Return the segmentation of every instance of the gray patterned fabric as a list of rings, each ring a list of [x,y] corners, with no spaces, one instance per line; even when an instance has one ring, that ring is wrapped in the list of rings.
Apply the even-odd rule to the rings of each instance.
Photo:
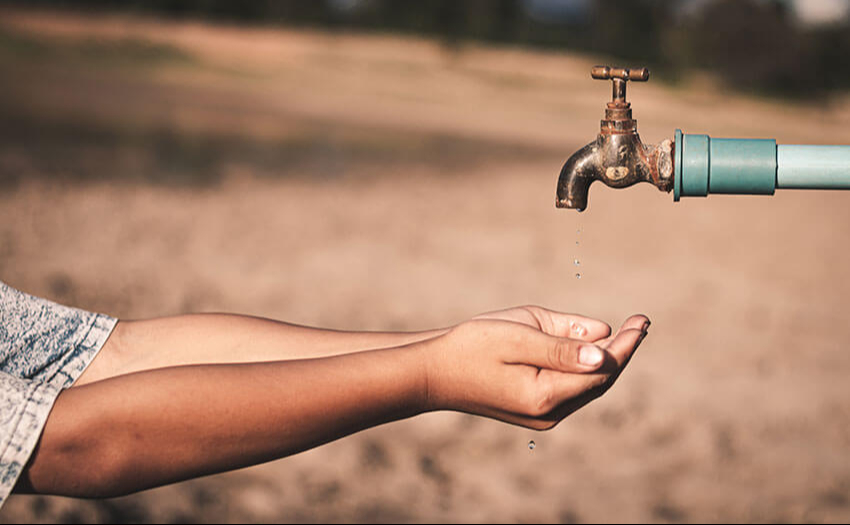
[[[106,341],[117,321],[111,317],[64,306],[20,292],[0,281],[0,507],[5,502],[33,451],[55,400],[62,390],[71,386],[82,373]]]

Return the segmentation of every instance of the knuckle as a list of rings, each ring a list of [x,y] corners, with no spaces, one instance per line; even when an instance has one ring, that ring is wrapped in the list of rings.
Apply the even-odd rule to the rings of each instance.
[[[544,309],[538,306],[534,305],[527,305],[523,307],[534,318],[539,322],[546,317]]]
[[[555,343],[550,346],[549,350],[548,361],[552,369],[559,370],[570,365],[571,347],[570,342],[566,339],[557,339]]]
[[[560,344],[559,342],[549,346],[547,353],[547,361],[548,368],[552,369],[556,369],[560,368],[560,359],[561,361],[560,353],[561,351]]]
[[[552,322],[551,317],[546,309],[536,305],[524,305],[526,306],[520,307],[530,315],[532,319],[539,327],[542,330],[546,333],[553,333],[554,328]]]
[[[489,341],[498,336],[494,331],[494,323],[480,320],[469,320],[455,326],[451,331],[452,336],[456,342],[484,342]]]
[[[542,308],[536,305],[531,304],[527,304],[522,307],[524,309],[528,311],[529,313],[534,314],[539,314],[542,312]]]

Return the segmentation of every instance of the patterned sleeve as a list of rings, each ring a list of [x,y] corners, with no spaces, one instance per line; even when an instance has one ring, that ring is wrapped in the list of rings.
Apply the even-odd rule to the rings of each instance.
[[[117,321],[111,317],[64,306],[20,292],[0,281],[0,507],[4,503],[35,448],[54,401],[62,390],[71,386],[87,367],[108,338]]]

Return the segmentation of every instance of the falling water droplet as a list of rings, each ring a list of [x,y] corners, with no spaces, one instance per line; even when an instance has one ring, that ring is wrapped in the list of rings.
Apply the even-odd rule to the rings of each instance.
[[[534,450],[535,446],[536,448],[536,443],[532,440],[528,442],[528,446],[529,450]]]
[[[587,333],[587,329],[583,326],[580,324],[573,322],[571,324],[571,331],[578,336],[581,337],[585,336]]]
[[[576,279],[581,279],[581,273],[576,273],[575,275]]]
[[[575,259],[574,260],[574,265],[576,266],[580,266],[580,264],[581,264],[579,259],[577,258]]]

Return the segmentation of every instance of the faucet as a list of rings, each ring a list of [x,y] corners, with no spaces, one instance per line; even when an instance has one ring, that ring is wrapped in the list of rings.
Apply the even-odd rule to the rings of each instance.
[[[667,139],[654,146],[643,145],[637,130],[637,121],[632,118],[631,104],[626,100],[627,81],[649,81],[649,70],[645,68],[632,69],[595,66],[591,71],[592,78],[602,80],[612,80],[613,86],[612,101],[607,104],[599,133],[596,139],[573,154],[564,164],[558,181],[556,207],[582,210],[587,208],[589,186],[597,179],[612,188],[624,188],[640,182],[648,182],[668,193],[673,186],[672,140]]]
[[[649,81],[649,70],[645,68],[629,69],[595,65],[590,72],[593,79],[613,81],[612,101],[608,102],[597,138],[573,154],[562,167],[557,186],[556,207],[586,210],[590,184],[598,180],[613,188],[625,188],[641,182],[651,183],[664,192],[674,191],[674,202],[685,196],[706,196],[711,193],[773,195],[776,189],[850,189],[850,145],[777,145],[774,139],[711,138],[707,135],[685,134],[677,128],[672,139],[666,139],[655,145],[643,145],[637,130],[637,121],[632,118],[631,104],[626,101],[627,81]]]

